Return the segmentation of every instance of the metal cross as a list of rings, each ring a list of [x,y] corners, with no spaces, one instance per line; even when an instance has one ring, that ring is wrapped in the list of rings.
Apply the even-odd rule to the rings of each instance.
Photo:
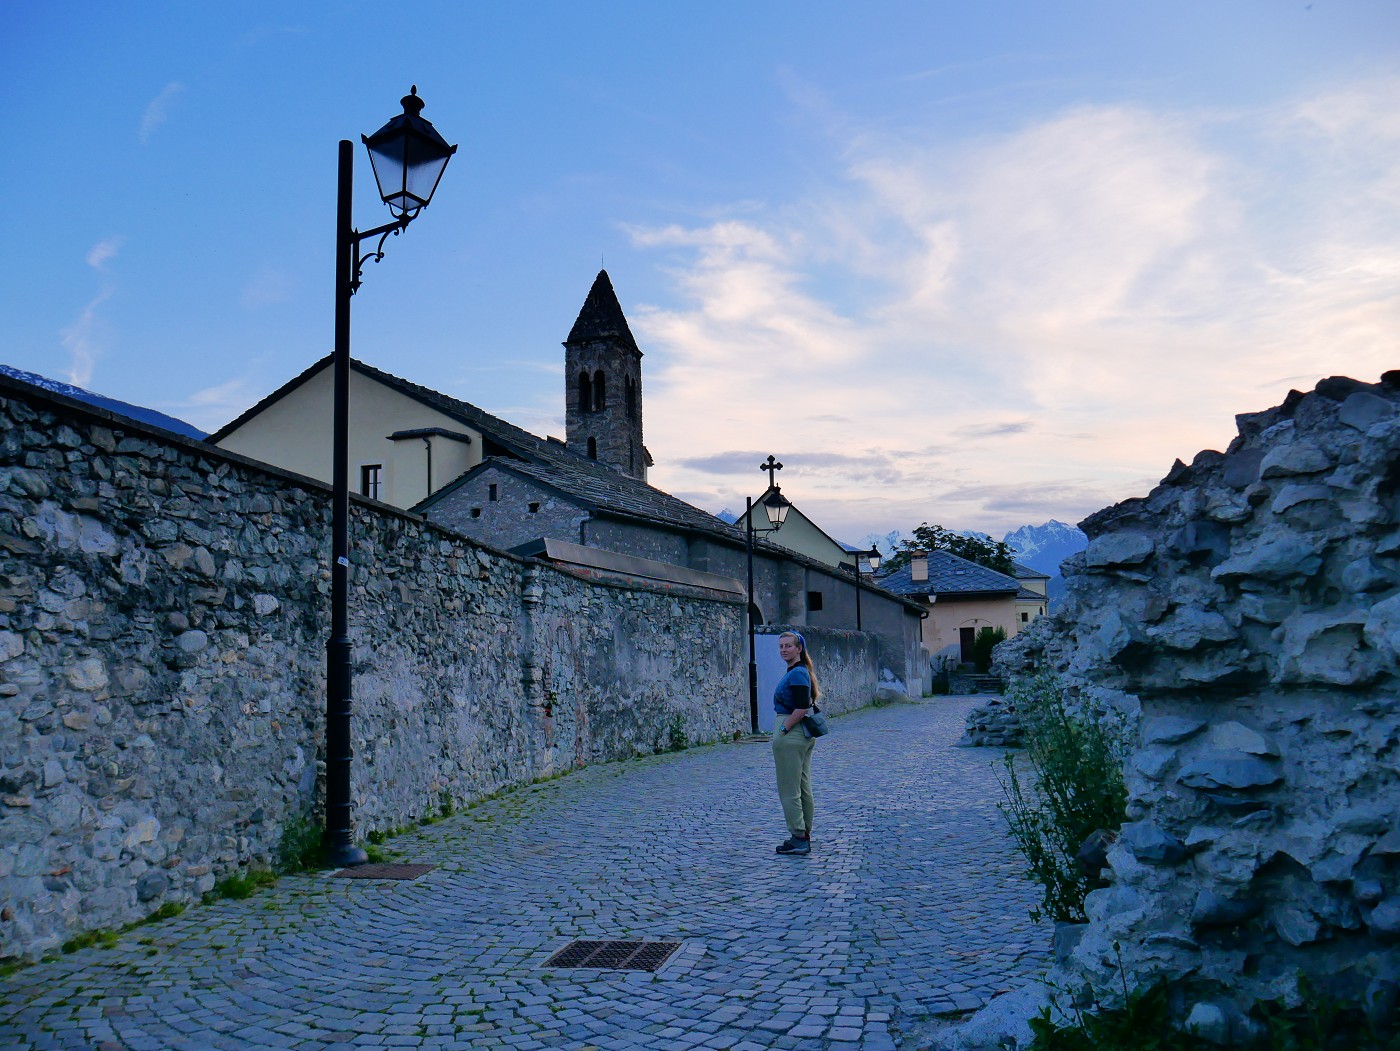
[[[775,457],[770,454],[767,458],[766,462],[760,465],[760,470],[764,470],[768,472],[769,476],[769,488],[775,487],[775,472],[783,468],[783,464],[776,461]]]

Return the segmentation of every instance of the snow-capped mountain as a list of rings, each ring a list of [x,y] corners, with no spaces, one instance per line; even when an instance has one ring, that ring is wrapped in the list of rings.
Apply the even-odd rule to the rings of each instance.
[[[106,397],[69,384],[5,365],[0,364],[0,374],[74,399],[186,437],[204,439],[206,434],[186,422],[161,412]]]
[[[740,516],[726,508],[715,513],[715,517],[728,524],[734,524]]]
[[[1003,539],[1014,550],[1017,561],[1055,577],[1059,576],[1059,564],[1069,556],[1085,549],[1087,542],[1087,536],[1076,527],[1053,519],[1038,526],[1027,525],[1007,533]]]

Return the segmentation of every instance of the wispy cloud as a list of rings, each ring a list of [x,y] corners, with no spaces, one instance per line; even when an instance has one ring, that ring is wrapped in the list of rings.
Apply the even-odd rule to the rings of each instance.
[[[1176,458],[1229,443],[1235,414],[1279,401],[1288,389],[1337,372],[1373,379],[1393,364],[1394,333],[1400,325],[1400,77],[1346,85],[1261,112],[1161,112],[1134,105],[1076,106],[1015,130],[952,142],[844,129],[842,177],[761,213],[743,212],[697,225],[632,229],[635,244],[667,253],[683,307],[635,310],[634,326],[649,351],[647,442],[659,462],[652,478],[666,489],[741,495],[762,490],[754,454],[685,457],[683,451],[742,435],[743,448],[776,453],[792,467],[783,491],[833,518],[836,532],[905,527],[925,519],[996,532],[1035,512],[1067,521],[1154,484]],[[825,458],[835,448],[856,460],[879,449],[864,501],[842,498],[843,465]],[[1268,389],[1261,404],[1261,381],[1286,376]],[[704,420],[684,408],[706,405]],[[857,429],[842,416],[871,421]]]
[[[60,343],[69,351],[69,363],[65,373],[68,382],[80,387],[86,387],[90,384],[96,363],[107,345],[106,327],[98,309],[114,294],[115,286],[106,275],[107,264],[118,255],[123,239],[115,235],[97,242],[85,255],[85,263],[99,273],[99,287],[97,292],[80,311],[75,320],[59,332]]]
[[[186,89],[182,83],[170,82],[146,106],[141,119],[138,136],[143,145],[148,143],[156,131],[167,121],[176,102]]]

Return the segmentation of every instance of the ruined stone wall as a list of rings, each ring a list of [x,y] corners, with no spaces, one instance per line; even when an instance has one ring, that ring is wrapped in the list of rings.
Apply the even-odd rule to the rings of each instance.
[[[192,900],[241,868],[271,865],[295,822],[311,816],[320,796],[328,603],[329,493],[321,484],[5,381],[0,384],[0,958],[43,952],[80,930],[115,926],[147,916],[165,902]],[[748,728],[742,603],[585,581],[560,569],[494,552],[392,508],[357,501],[352,507],[351,635],[354,647],[353,794],[358,834],[407,824],[440,808],[587,763],[666,748],[674,725],[691,742],[723,739]]]
[[[1300,972],[1325,992],[1352,1000],[1383,998],[1400,971],[1400,441],[1400,373],[1388,373],[1377,386],[1335,377],[1273,409],[1239,417],[1239,435],[1224,453],[1202,452],[1189,467],[1179,462],[1151,494],[1107,508],[1083,523],[1090,546],[1066,564],[1067,598],[1051,622],[1006,645],[1005,665],[1058,667],[1080,707],[1126,717],[1128,821],[1108,855],[1111,886],[1088,897],[1090,923],[1065,963],[1107,996],[1119,985],[1117,945],[1131,984],[1161,976],[1179,981],[1179,1011],[1222,1041],[1242,1036],[1241,1009],[1256,1000],[1292,996]]]

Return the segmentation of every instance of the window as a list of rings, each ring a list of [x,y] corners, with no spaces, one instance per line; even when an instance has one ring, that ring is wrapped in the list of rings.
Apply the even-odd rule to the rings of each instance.
[[[625,380],[625,397],[626,415],[629,420],[635,419],[637,414],[636,407],[637,398],[636,395],[636,384],[630,376]]]
[[[488,485],[488,497],[490,501],[499,501],[498,485],[495,482]]]
[[[807,607],[809,611],[821,611],[823,608],[823,593],[819,591],[809,591],[807,594]]]
[[[374,499],[381,499],[382,475],[382,464],[370,464],[360,466],[360,494]]]
[[[588,374],[585,370],[578,375],[578,408],[581,413],[588,413],[592,411],[592,385]]]
[[[480,519],[483,510],[479,507],[472,507],[471,510],[471,517],[474,519]]]
[[[1020,614],[1020,619],[1022,623],[1028,623],[1029,619],[1029,613],[1023,610]]]
[[[595,411],[603,411],[606,407],[606,388],[604,372],[598,369],[594,374],[593,381],[593,398]]]
[[[540,508],[540,503],[536,502],[529,502],[528,507],[529,513],[533,514],[538,512]]]
[[[592,437],[589,437],[587,443],[587,454],[590,459],[597,460],[597,445],[596,438]]]

